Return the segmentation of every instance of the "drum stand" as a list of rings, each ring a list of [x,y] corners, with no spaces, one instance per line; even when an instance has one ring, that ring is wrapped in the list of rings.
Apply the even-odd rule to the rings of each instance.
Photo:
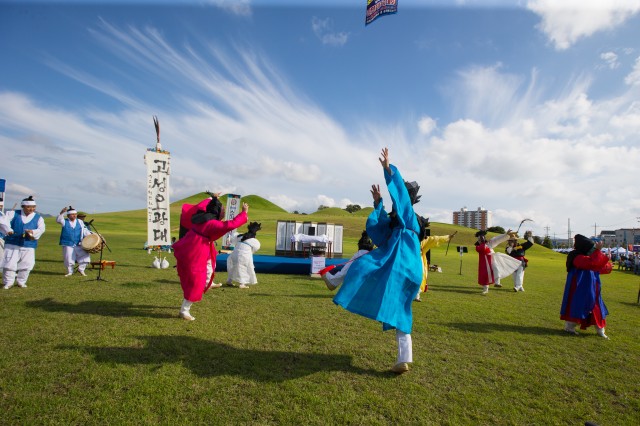
[[[101,241],[100,256],[100,266],[98,269],[98,273],[97,278],[93,280],[88,280],[91,281],[105,281],[106,283],[107,279],[101,278],[101,272],[103,269],[102,261],[103,259],[103,250],[105,246],[106,246],[110,253],[111,251],[109,247],[106,242],[93,223],[93,219],[91,221],[87,223],[90,227],[92,227],[96,234],[100,237]]]

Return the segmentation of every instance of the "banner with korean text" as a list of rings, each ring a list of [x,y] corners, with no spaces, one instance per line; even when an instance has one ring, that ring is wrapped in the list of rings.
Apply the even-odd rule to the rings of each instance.
[[[157,149],[147,149],[145,156],[145,163],[147,167],[147,226],[148,231],[147,242],[147,247],[160,250],[163,249],[169,249],[171,244],[170,225],[170,203],[169,196],[170,156],[168,151],[164,151],[156,148]]]

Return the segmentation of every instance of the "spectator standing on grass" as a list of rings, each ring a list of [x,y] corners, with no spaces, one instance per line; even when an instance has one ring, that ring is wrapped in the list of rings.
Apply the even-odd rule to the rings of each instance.
[[[35,252],[40,237],[45,231],[45,224],[41,215],[36,212],[36,201],[30,196],[21,201],[21,210],[12,210],[7,212],[0,223],[0,231],[6,235],[5,242],[3,273],[3,289],[7,290],[17,283],[18,287],[26,288],[29,275],[35,264]]]
[[[405,182],[397,168],[390,164],[388,148],[384,148],[379,161],[383,168],[385,180],[391,198],[392,206],[391,212],[387,213],[384,207],[379,186],[373,184],[371,191],[375,208],[367,219],[366,228],[367,233],[377,248],[358,258],[352,263],[333,302],[354,313],[381,322],[384,330],[395,329],[398,352],[396,361],[391,370],[399,374],[406,372],[413,360],[411,333],[412,329],[412,302],[418,292],[422,278],[422,262],[420,258],[420,225],[412,206],[421,198],[417,194],[419,187],[415,182]]]
[[[567,276],[560,314],[560,318],[565,321],[564,330],[571,334],[578,334],[575,327],[579,324],[583,330],[592,325],[596,326],[598,336],[608,339],[605,333],[606,319],[608,312],[601,295],[602,286],[600,278],[600,274],[610,274],[612,266],[608,259],[601,251],[603,245],[602,241],[595,243],[585,236],[577,234],[574,239],[574,250],[569,253],[566,262]]]

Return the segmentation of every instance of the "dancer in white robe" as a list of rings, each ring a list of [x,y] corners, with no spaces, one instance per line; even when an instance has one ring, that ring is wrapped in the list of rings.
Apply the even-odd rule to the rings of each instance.
[[[227,257],[227,264],[228,278],[226,284],[228,286],[233,286],[234,281],[239,283],[239,288],[245,289],[258,283],[254,267],[253,256],[260,248],[260,243],[256,238],[256,234],[261,228],[261,224],[256,222],[251,222],[248,227],[248,233],[237,235],[233,252]]]

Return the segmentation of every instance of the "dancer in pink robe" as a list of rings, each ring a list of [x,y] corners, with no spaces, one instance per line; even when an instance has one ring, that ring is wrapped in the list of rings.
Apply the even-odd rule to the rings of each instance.
[[[177,262],[177,270],[183,291],[184,298],[179,317],[191,321],[195,319],[190,313],[192,303],[200,301],[213,278],[207,284],[207,264],[210,259],[214,271],[215,269],[217,251],[214,242],[228,232],[246,224],[249,205],[243,202],[242,212],[230,221],[222,221],[224,214],[224,209],[218,198],[219,194],[215,194],[206,207],[206,211],[200,211],[193,215],[191,228],[186,235],[173,245],[174,255]]]

